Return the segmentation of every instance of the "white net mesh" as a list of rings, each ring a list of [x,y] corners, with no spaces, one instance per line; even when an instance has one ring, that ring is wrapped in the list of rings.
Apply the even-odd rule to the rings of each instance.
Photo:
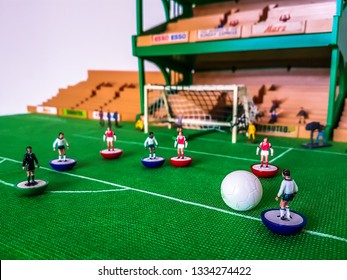
[[[248,105],[245,113],[244,107],[247,102],[247,93],[246,88],[242,85],[232,85],[228,86],[222,85],[204,85],[182,86],[155,86],[147,85],[145,88],[145,127],[149,123],[158,125],[162,124],[171,125],[173,124],[180,125],[185,128],[204,129],[219,129],[222,127],[232,127],[232,124],[237,122],[238,116],[241,112],[248,114]],[[237,106],[232,106],[237,103]],[[240,106],[243,108],[236,108]]]

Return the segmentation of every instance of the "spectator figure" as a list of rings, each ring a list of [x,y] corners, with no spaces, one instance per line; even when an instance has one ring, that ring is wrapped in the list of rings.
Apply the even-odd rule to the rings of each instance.
[[[121,127],[118,122],[119,115],[117,111],[115,111],[113,115],[113,116],[115,123],[115,127],[119,128],[120,127]]]
[[[112,128],[110,127],[112,127],[111,120],[111,114],[109,110],[107,113],[108,125],[108,127]]]
[[[272,105],[270,109],[270,113],[274,112],[273,111],[278,109],[280,105],[281,101],[277,100],[272,100]]]
[[[264,111],[260,111],[258,112],[257,112],[255,116],[255,120],[256,122],[261,120],[265,115],[265,112]]]
[[[300,111],[297,113],[297,117],[299,117],[299,122],[297,123],[301,124],[302,121],[304,125],[306,122],[307,117],[308,119],[308,114],[304,109],[303,107],[300,107]]]
[[[277,121],[277,115],[278,117],[277,111],[276,109],[272,109],[274,110],[270,111],[270,118],[269,123],[272,124],[276,123]]]
[[[177,132],[178,132],[182,131],[183,125],[183,114],[179,114],[177,118]]]
[[[325,126],[321,125],[320,125],[318,129],[318,133],[316,139],[316,141],[317,145],[320,141],[320,139],[322,140],[323,144],[326,144],[325,133],[324,134]]]
[[[101,108],[99,112],[100,126],[104,126],[104,119],[103,118],[104,114]]]

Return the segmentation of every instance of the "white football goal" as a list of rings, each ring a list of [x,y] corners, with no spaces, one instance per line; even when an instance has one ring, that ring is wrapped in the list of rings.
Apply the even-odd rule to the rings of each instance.
[[[144,132],[148,133],[148,125],[166,125],[170,127],[173,125],[182,125],[183,128],[200,129],[220,129],[223,127],[229,127],[232,131],[232,142],[236,143],[237,127],[239,118],[243,113],[247,125],[249,121],[249,112],[247,94],[247,88],[243,85],[192,85],[188,86],[176,85],[145,85],[144,90]]]

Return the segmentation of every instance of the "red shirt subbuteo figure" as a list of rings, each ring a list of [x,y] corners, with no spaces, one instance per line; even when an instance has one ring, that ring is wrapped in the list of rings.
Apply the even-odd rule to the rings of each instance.
[[[184,159],[184,148],[187,148],[188,144],[188,141],[187,141],[185,136],[184,136],[182,131],[179,131],[178,135],[175,141],[174,147],[177,148],[178,157],[176,158],[180,158]]]
[[[259,150],[261,150],[261,163],[260,167],[263,167],[264,162],[266,163],[265,167],[268,167],[268,161],[269,151],[271,152],[271,156],[273,156],[274,152],[273,148],[272,147],[271,143],[268,142],[268,138],[266,136],[263,141],[264,142],[261,142],[257,148],[256,153],[257,156],[259,154]]]

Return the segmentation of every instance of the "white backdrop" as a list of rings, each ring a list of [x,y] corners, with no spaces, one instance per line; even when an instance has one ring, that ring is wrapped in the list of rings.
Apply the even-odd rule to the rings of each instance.
[[[87,70],[137,70],[137,59],[132,56],[132,49],[131,36],[136,34],[136,0],[125,1],[121,0],[0,0],[0,98],[0,115],[26,113],[26,105],[38,105],[43,101],[57,94],[59,88],[63,88],[87,79]],[[146,29],[164,21],[164,15],[161,0],[144,0],[144,25]],[[156,70],[155,66],[146,64],[146,70]]]

